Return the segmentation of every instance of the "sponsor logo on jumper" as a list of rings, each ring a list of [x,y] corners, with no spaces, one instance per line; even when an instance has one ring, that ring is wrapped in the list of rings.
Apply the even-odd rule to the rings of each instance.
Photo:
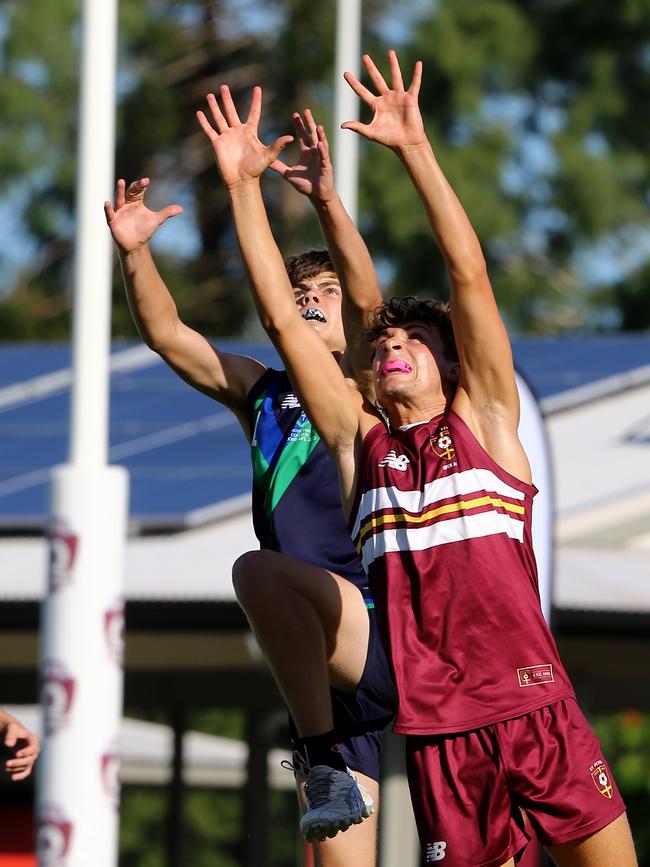
[[[292,443],[311,440],[313,430],[305,413],[303,412],[297,420],[287,439],[287,442]]]
[[[613,788],[608,768],[605,762],[601,760],[598,760],[590,766],[589,770],[593,781],[601,795],[609,799],[613,798]]]
[[[526,687],[546,683],[550,683],[554,682],[553,668],[551,664],[545,664],[543,665],[535,665],[517,669],[517,673],[520,687]]]
[[[427,843],[426,846],[426,864],[443,860],[446,856],[446,851],[447,843],[444,841],[437,841],[439,842]]]
[[[50,527],[49,538],[49,585],[50,591],[54,592],[71,583],[78,550],[79,538],[66,522],[60,519],[55,519]]]
[[[378,462],[378,466],[381,467],[387,466],[390,468],[406,472],[407,466],[410,462],[407,456],[403,454],[398,456],[394,450],[391,450],[382,460]]]
[[[430,445],[435,454],[440,458],[448,462],[453,460],[455,456],[455,451],[448,427],[445,425],[439,428],[434,435],[430,436]]]
[[[50,660],[45,663],[45,673],[41,690],[41,704],[43,709],[45,733],[50,736],[68,725],[75,692],[75,681],[60,662]]]
[[[65,867],[68,858],[73,830],[73,826],[58,807],[49,804],[44,806],[38,817],[38,826],[36,838],[36,847],[38,859],[38,863],[44,867]]]
[[[295,394],[289,392],[284,398],[281,404],[281,409],[291,409],[300,408],[301,404]]]
[[[109,657],[119,666],[123,666],[124,630],[124,605],[122,600],[117,600],[109,609],[104,612],[104,638]]]

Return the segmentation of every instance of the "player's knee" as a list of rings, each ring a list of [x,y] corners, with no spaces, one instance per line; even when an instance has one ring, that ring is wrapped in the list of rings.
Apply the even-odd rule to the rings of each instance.
[[[246,608],[265,601],[271,591],[269,560],[269,552],[263,551],[249,551],[239,557],[235,562],[232,569],[232,578],[234,590],[240,604]]]

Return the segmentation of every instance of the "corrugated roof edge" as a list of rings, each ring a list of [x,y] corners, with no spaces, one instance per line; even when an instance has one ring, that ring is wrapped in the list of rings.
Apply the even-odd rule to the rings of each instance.
[[[540,407],[544,416],[552,415],[590,403],[607,398],[607,397],[650,384],[650,364],[618,374],[544,398],[539,401]]]
[[[129,536],[156,535],[171,534],[197,528],[250,511],[251,507],[251,493],[247,492],[224,501],[211,504],[193,510],[185,514],[141,516],[129,520]]]
[[[193,510],[185,514],[157,515],[142,515],[129,520],[128,533],[129,537],[161,535],[170,535],[188,530],[202,527],[218,521],[248,512],[251,508],[251,493],[247,492],[224,501],[211,504]],[[47,535],[50,516],[17,516],[0,517],[0,537],[39,537]]]

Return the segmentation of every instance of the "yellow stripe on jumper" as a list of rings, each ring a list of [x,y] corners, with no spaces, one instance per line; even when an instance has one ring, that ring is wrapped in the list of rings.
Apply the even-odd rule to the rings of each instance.
[[[521,515],[525,514],[525,507],[505,502],[500,498],[486,496],[468,500],[462,500],[447,504],[428,511],[419,515],[410,515],[402,512],[383,515],[377,518],[370,519],[361,529],[356,547],[359,552],[366,536],[375,528],[400,521],[404,521],[408,524],[418,524],[439,516],[463,510],[467,510],[487,505],[503,508],[507,511]]]

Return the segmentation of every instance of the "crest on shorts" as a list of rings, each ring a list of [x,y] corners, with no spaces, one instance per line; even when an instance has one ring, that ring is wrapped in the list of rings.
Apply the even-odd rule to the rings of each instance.
[[[451,460],[455,457],[455,451],[449,429],[447,425],[441,425],[433,435],[429,439],[431,447],[434,452],[440,459]]]
[[[599,760],[590,766],[590,773],[596,787],[603,796],[609,799],[613,798],[613,787],[608,767],[603,760]]]

